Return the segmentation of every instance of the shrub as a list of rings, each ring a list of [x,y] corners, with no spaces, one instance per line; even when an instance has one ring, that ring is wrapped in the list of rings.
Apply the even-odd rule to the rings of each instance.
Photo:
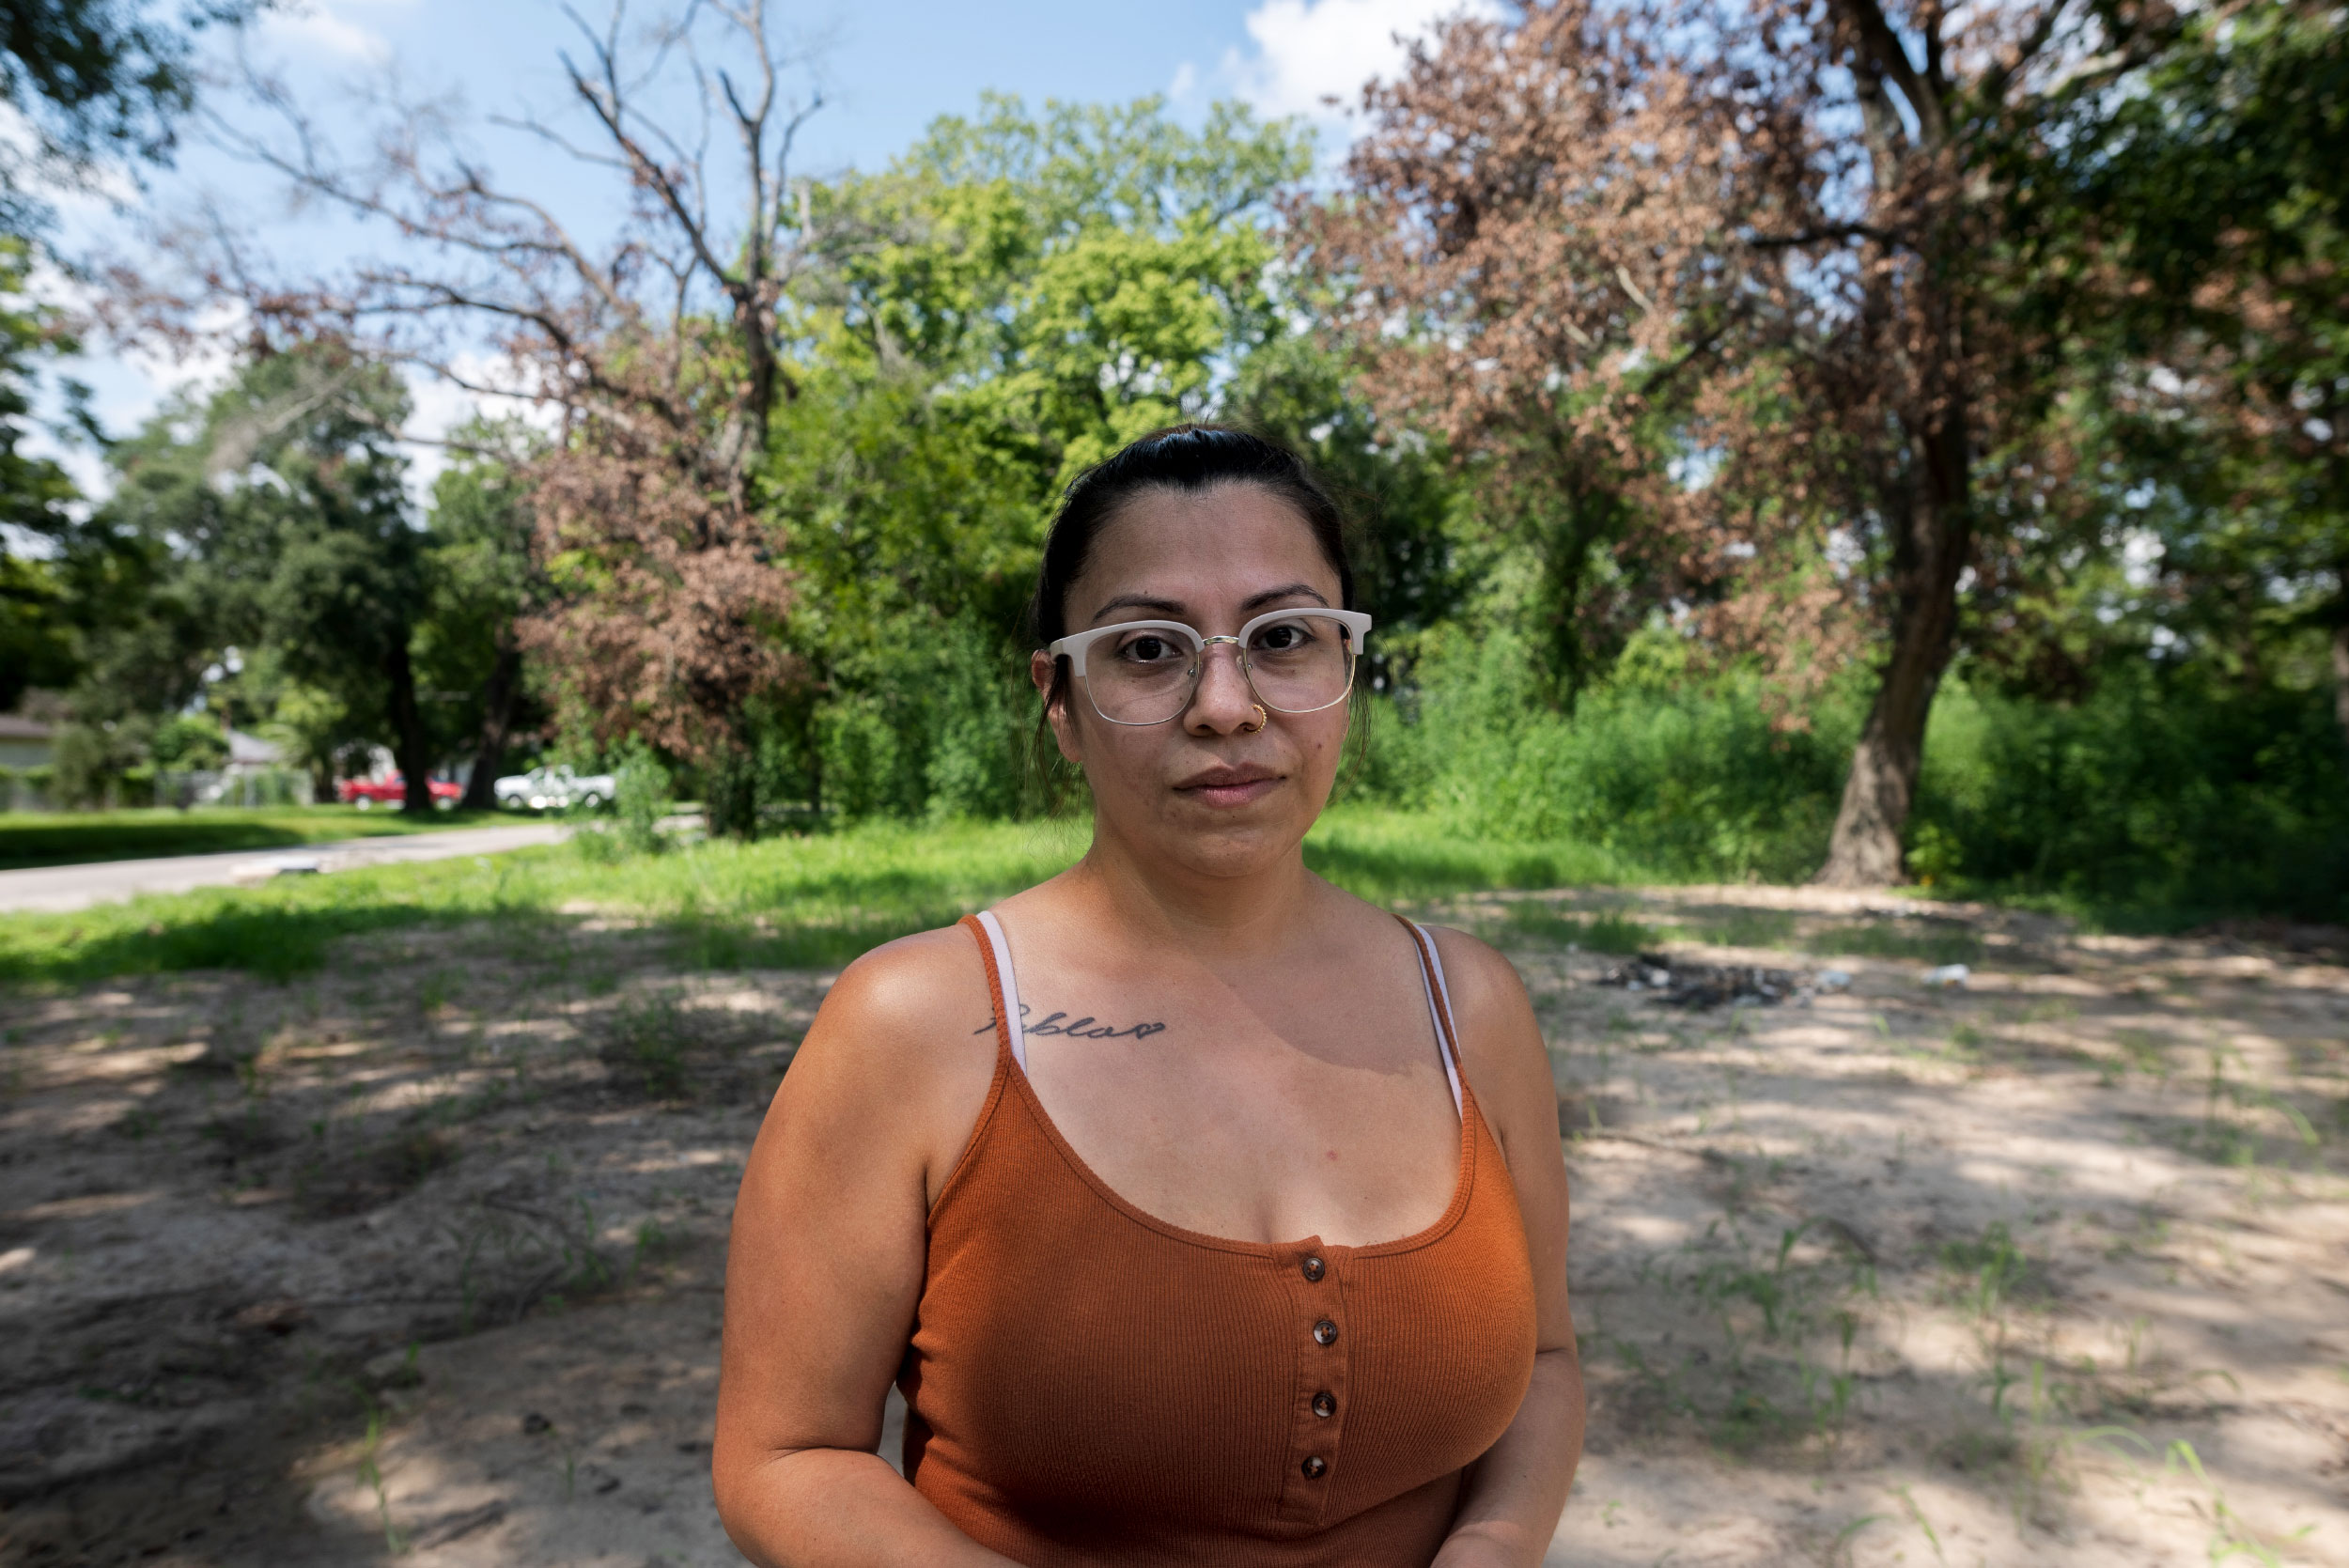
[[[630,853],[655,853],[661,847],[658,825],[668,814],[671,802],[671,779],[667,769],[648,747],[637,740],[628,747],[614,771],[615,836],[619,846]]]

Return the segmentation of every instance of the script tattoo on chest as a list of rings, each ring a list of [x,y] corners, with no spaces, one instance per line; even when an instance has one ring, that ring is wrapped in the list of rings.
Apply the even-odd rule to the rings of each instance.
[[[1031,1019],[1033,1009],[1023,1002],[1020,1008],[1023,1033],[1033,1036],[1058,1035],[1095,1040],[1128,1038],[1145,1040],[1167,1030],[1165,1022],[1139,1022],[1123,1029],[1101,1023],[1091,1016],[1071,1018],[1065,1012],[1055,1011],[1039,1019]],[[991,1017],[972,1033],[982,1034],[996,1031],[996,1020]]]

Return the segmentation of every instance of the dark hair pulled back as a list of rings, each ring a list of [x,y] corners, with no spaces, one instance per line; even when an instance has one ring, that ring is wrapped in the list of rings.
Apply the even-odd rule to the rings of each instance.
[[[1225,483],[1254,485],[1290,505],[1311,532],[1320,551],[1340,581],[1340,608],[1357,609],[1345,514],[1295,452],[1280,443],[1240,428],[1188,422],[1144,434],[1071,481],[1048,533],[1027,622],[1035,646],[1042,647],[1066,634],[1066,595],[1087,565],[1098,534],[1138,496],[1155,489],[1194,494]],[[1044,706],[1046,714],[1068,694],[1068,660],[1058,659]],[[1048,781],[1057,754],[1045,722],[1038,722],[1036,759]]]

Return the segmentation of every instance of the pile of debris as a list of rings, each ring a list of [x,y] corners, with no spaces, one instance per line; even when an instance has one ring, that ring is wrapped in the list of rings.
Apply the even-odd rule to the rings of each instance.
[[[1726,1004],[1770,1005],[1799,995],[1807,998],[1813,988],[1807,978],[1787,970],[1747,966],[1719,966],[1691,962],[1659,952],[1643,952],[1628,961],[1608,969],[1597,984],[1640,992],[1657,992],[1664,1005],[1703,1010]]]

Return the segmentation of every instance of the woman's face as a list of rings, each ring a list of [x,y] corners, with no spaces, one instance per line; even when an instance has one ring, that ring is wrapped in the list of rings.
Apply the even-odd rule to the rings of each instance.
[[[1190,707],[1165,723],[1128,726],[1101,720],[1080,681],[1050,717],[1063,754],[1085,771],[1099,823],[1143,853],[1155,853],[1197,875],[1241,876],[1294,850],[1326,802],[1339,765],[1348,717],[1347,702],[1304,715],[1268,711],[1259,728],[1257,704],[1230,644],[1208,647]],[[1186,623],[1205,637],[1235,635],[1252,618],[1277,609],[1340,607],[1341,584],[1306,521],[1289,504],[1253,484],[1234,481],[1196,493],[1151,489],[1133,497],[1097,534],[1086,567],[1066,594],[1065,625],[1069,634],[1127,621],[1153,619]],[[1053,660],[1038,651],[1031,673],[1040,691],[1050,686]]]

